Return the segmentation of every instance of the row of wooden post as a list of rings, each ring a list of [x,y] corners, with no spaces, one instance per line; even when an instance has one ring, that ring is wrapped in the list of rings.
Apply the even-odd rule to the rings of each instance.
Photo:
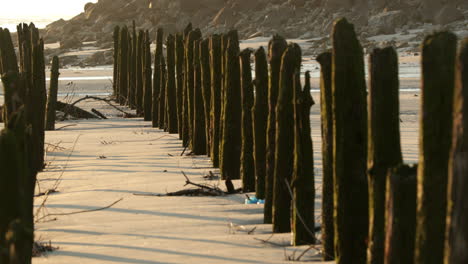
[[[321,66],[321,100],[323,178],[322,201],[322,238],[324,259],[345,263],[442,263],[444,255],[448,264],[467,257],[457,246],[467,237],[463,198],[461,194],[466,188],[463,136],[464,116],[463,89],[466,84],[466,41],[458,57],[457,80],[455,78],[456,38],[452,33],[443,32],[428,36],[422,46],[422,96],[420,142],[420,160],[418,166],[410,166],[403,163],[400,139],[398,56],[393,48],[374,49],[369,58],[369,88],[366,82],[363,50],[352,25],[343,18],[334,23],[332,35],[332,50],[319,55],[317,59]],[[166,42],[167,52],[163,52],[163,29],[158,29],[153,77],[152,90],[152,124],[171,133],[179,133],[184,145],[197,155],[209,155],[215,167],[220,167],[222,179],[241,179],[244,192],[255,191],[257,198],[265,200],[264,223],[273,223],[273,232],[293,232],[293,245],[315,243],[314,204],[315,197],[313,156],[309,114],[314,102],[310,94],[310,76],[306,72],[304,89],[301,85],[301,51],[299,45],[287,43],[281,36],[274,36],[269,43],[267,52],[261,47],[253,53],[255,79],[252,81],[251,50],[240,51],[238,36],[236,30],[203,39],[201,32],[190,25],[179,35],[169,35]],[[120,98],[128,93],[128,72],[122,62],[128,61],[128,49],[117,45],[115,94]],[[116,32],[116,42],[129,42],[125,28]],[[454,88],[459,90],[455,98],[458,103],[453,103]],[[456,128],[451,128],[454,115]]]
[[[52,65],[51,84],[49,102],[47,102],[44,54],[44,41],[40,39],[38,29],[32,24],[21,24],[17,26],[19,60],[14,47],[10,32],[6,29],[0,29],[0,73],[4,89],[4,104],[2,116],[4,127],[0,134],[0,263],[31,263],[32,251],[34,238],[33,203],[37,173],[44,169],[44,160],[45,130],[53,130],[55,121],[55,103],[57,99],[59,67],[58,57],[54,57]]]

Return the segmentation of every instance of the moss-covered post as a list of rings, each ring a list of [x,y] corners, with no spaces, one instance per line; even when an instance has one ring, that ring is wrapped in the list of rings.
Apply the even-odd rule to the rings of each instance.
[[[270,66],[268,96],[269,110],[267,128],[267,151],[266,161],[265,194],[264,217],[264,223],[272,223],[273,188],[274,184],[275,159],[276,139],[276,106],[278,98],[281,63],[281,58],[288,45],[285,39],[278,35],[275,35],[270,41],[268,47],[268,54]]]
[[[222,179],[240,179],[241,134],[241,116],[242,112],[240,75],[239,50],[239,45],[238,34],[236,30],[228,32],[228,42],[225,55],[226,59],[224,106],[223,128],[222,146],[224,150],[222,154],[223,164],[221,172]]]
[[[220,126],[219,131],[220,129],[219,148],[219,166],[221,172],[223,169],[223,158],[224,152],[223,145],[224,125],[225,103],[225,98],[226,76],[226,52],[228,41],[228,35],[226,34],[222,34],[221,37],[221,93],[221,102],[220,109],[221,107],[220,118]]]
[[[362,48],[356,36],[353,25],[348,23],[346,19],[339,19],[334,24],[332,36],[333,49],[332,58],[332,82],[334,129],[334,181],[335,191],[334,195],[335,209],[335,238],[336,260],[338,264],[347,263],[364,263],[366,259],[366,254],[368,231],[368,189],[366,173],[367,169],[367,126],[366,87],[363,52]]]
[[[416,221],[416,182],[417,166],[400,165],[388,170],[386,189],[386,206],[385,217],[386,221],[385,226],[385,247],[383,259],[381,263],[392,264],[414,264],[415,231]]]
[[[200,39],[202,35],[200,29],[195,29],[189,33],[185,44],[186,70],[186,81],[187,103],[188,131],[189,139],[189,143],[192,150],[194,150],[193,141],[194,137],[194,123],[195,117],[194,113],[195,105],[195,74],[196,76],[194,61],[194,54],[196,41]]]
[[[468,155],[466,154],[468,151],[468,93],[468,38],[465,38],[462,42],[456,65],[456,76],[454,110],[454,119],[453,142],[449,164],[449,176],[447,226],[445,250],[445,264],[468,263],[468,255],[463,241],[468,241],[468,202],[466,196],[468,189],[468,182],[467,178],[468,174]]]
[[[55,130],[56,103],[57,102],[58,86],[58,81],[60,73],[59,72],[59,60],[57,56],[53,56],[52,63],[50,79],[50,86],[46,112],[47,112],[45,129],[48,130]]]
[[[320,64],[321,71],[320,78],[321,129],[322,147],[322,229],[323,257],[325,261],[335,260],[334,237],[334,219],[333,215],[334,211],[334,201],[333,156],[333,122],[332,99],[332,87],[331,83],[332,75],[332,52],[324,52],[317,57],[317,60]]]
[[[310,109],[315,103],[311,95],[310,77],[310,73],[306,71],[304,89],[301,90],[300,72],[296,70],[295,79],[294,100],[295,104],[294,108],[295,128],[294,161],[293,187],[295,204],[293,212],[292,222],[293,232],[293,245],[313,244],[316,242],[315,233],[315,194],[313,144],[311,136]]]
[[[447,190],[449,154],[452,142],[453,104],[456,53],[457,39],[454,34],[447,32],[439,32],[425,38],[422,47],[422,80],[420,126],[420,144],[419,149],[417,218],[415,257],[415,264],[421,264],[442,263],[444,258],[444,251],[447,199]]]
[[[193,129],[192,146],[192,150],[195,155],[204,155],[207,153],[206,150],[207,141],[205,121],[205,110],[203,96],[202,78],[200,49],[200,45],[202,40],[196,40],[193,47],[194,49],[193,55],[194,75],[194,90],[193,94],[194,98],[193,103]]]
[[[211,110],[210,114],[211,124],[211,143],[210,147],[211,157],[214,167],[219,168],[220,128],[221,100],[222,100],[221,93],[222,78],[221,65],[221,39],[219,35],[212,35],[210,38],[210,46],[211,84]]]
[[[142,54],[138,64],[142,65],[142,69],[141,76],[143,84],[143,98],[142,103],[137,98],[137,102],[141,103],[143,107],[142,108],[144,116],[144,121],[152,121],[152,106],[153,94],[152,96],[153,90],[152,79],[151,56],[151,43],[149,31],[147,30],[142,41],[142,46],[140,47]]]
[[[183,100],[184,66],[183,68],[184,62],[184,49],[183,36],[180,34],[176,34],[175,40],[176,72],[176,81],[177,113],[178,127],[179,139],[182,139],[182,134],[183,124],[182,126],[183,119],[182,115],[183,111]]]
[[[210,115],[211,109],[211,76],[210,55],[209,42],[211,41],[207,38],[200,42],[200,60],[201,68],[202,90],[203,97],[205,116],[205,123],[206,145],[206,152],[208,156],[211,156],[211,141],[212,143],[211,134],[211,119]]]
[[[166,91],[167,97],[166,101],[167,101],[168,125],[167,129],[169,133],[174,134],[178,132],[177,109],[176,86],[175,55],[176,57],[175,50],[175,38],[172,34],[167,37],[167,84]]]
[[[120,32],[120,38],[119,45],[120,43],[119,56],[119,63],[120,67],[119,72],[119,93],[118,102],[123,106],[126,102],[126,96],[128,92],[128,69],[129,71],[128,62],[128,30],[125,25]]]
[[[385,223],[385,202],[386,180],[388,169],[394,167],[403,162],[401,150],[399,125],[400,121],[399,114],[399,88],[398,59],[396,51],[392,47],[388,47],[383,49],[378,48],[373,50],[369,58],[369,68],[370,80],[368,110],[368,163],[369,199],[369,243],[367,255],[367,263],[372,264],[376,264],[383,263],[384,259]]]
[[[131,109],[137,109],[136,101],[137,95],[137,70],[138,66],[137,63],[138,53],[139,49],[137,45],[138,43],[138,38],[135,21],[133,21],[132,24],[133,32],[132,30],[132,35],[129,39],[129,75],[128,82],[129,80],[128,89],[128,104]]]
[[[119,26],[115,26],[113,35],[114,47],[114,54],[113,59],[114,57],[113,77],[113,94],[114,98],[118,98],[118,92],[119,88],[118,84],[119,84],[118,80],[119,72],[119,51],[120,47],[119,43],[120,35],[120,28]]]
[[[298,44],[290,44],[284,53],[281,60],[280,83],[276,113],[276,128],[277,126],[276,137],[275,166],[274,175],[273,198],[273,233],[285,233],[291,231],[291,196],[288,189],[288,183],[290,186],[292,182],[294,155],[294,129],[295,125],[294,120],[294,108],[293,103],[295,80],[295,72],[300,71],[301,57],[301,52]]]
[[[161,66],[160,70],[161,70],[160,74],[161,78],[160,83],[159,107],[159,128],[164,130],[165,132],[167,128],[167,110],[166,108],[167,104],[166,99],[167,101],[166,94],[166,87],[167,77],[166,60],[164,54],[162,54],[161,57]]]
[[[145,103],[147,102],[146,95],[146,79],[145,81],[146,75],[146,56],[147,42],[149,42],[149,31],[145,32],[141,29],[138,34],[136,46],[137,48],[135,65],[136,71],[136,75],[135,79],[136,83],[135,85],[136,89],[135,94],[135,99],[136,111],[138,116],[144,116],[144,121],[151,121],[151,111],[147,111]],[[150,96],[152,91],[152,87],[150,90]],[[150,59],[150,68],[151,66],[151,57]]]
[[[262,46],[254,53],[255,61],[255,79],[253,82],[255,90],[255,98],[254,105],[252,109],[253,127],[253,145],[254,157],[256,198],[261,199],[265,199],[265,187],[266,165],[266,138],[267,132],[268,110],[268,67],[265,50]]]
[[[253,128],[252,109],[254,102],[254,94],[252,80],[252,71],[250,62],[251,56],[251,51],[248,49],[244,49],[240,54],[241,85],[242,111],[241,121],[242,127],[242,138],[241,161],[241,171],[242,187],[244,192],[251,192],[255,191],[255,168],[253,152]]]
[[[155,128],[159,126],[159,115],[160,103],[159,99],[160,95],[161,73],[161,60],[163,52],[163,40],[164,32],[162,28],[158,28],[157,32],[156,41],[156,48],[154,60],[153,86],[152,103],[152,127]]]

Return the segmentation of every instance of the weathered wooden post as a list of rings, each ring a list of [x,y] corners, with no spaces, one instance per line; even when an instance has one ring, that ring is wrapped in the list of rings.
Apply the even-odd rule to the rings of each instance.
[[[323,257],[325,261],[335,260],[334,235],[334,219],[333,215],[334,211],[334,194],[333,163],[333,121],[332,98],[332,86],[331,82],[332,78],[332,52],[326,52],[321,54],[317,58],[317,60],[320,64],[321,71],[320,80],[321,126],[322,148],[322,231],[322,241],[324,250]]]
[[[132,109],[138,109],[136,102],[137,94],[137,72],[138,64],[137,66],[138,52],[139,49],[137,45],[138,43],[138,38],[135,21],[133,21],[132,24],[133,32],[132,30],[132,35],[129,39],[129,63],[128,82],[129,80],[128,89],[128,106]]]
[[[449,164],[448,205],[445,252],[445,264],[468,263],[468,253],[463,245],[468,239],[468,212],[466,194],[468,190],[468,182],[467,178],[468,172],[468,158],[467,154],[468,132],[468,53],[468,38],[465,38],[462,43],[457,60],[454,109],[454,119],[453,142]]]
[[[119,85],[118,79],[119,73],[119,52],[120,46],[119,42],[120,38],[120,28],[119,26],[115,26],[113,35],[114,47],[114,55],[113,80],[113,94],[114,98],[118,99]]]
[[[186,85],[187,107],[187,121],[189,145],[193,151],[194,125],[194,110],[195,106],[194,102],[195,98],[194,94],[195,90],[195,75],[194,54],[194,50],[195,42],[202,38],[201,32],[198,28],[188,33],[185,45],[186,71]]]
[[[222,34],[221,37],[221,79],[222,77],[221,84],[221,104],[220,109],[221,107],[220,120],[221,120],[220,125],[220,131],[219,154],[219,166],[221,172],[223,169],[223,156],[224,151],[223,146],[224,124],[225,102],[225,98],[226,76],[226,52],[228,41],[228,35],[226,34]]]
[[[205,122],[206,146],[206,152],[208,156],[211,156],[211,147],[212,141],[211,134],[211,119],[210,115],[211,109],[211,73],[210,58],[209,37],[200,42],[200,60],[201,68],[202,90],[204,106]]]
[[[195,155],[206,155],[206,147],[207,141],[205,125],[205,111],[202,90],[203,89],[201,77],[202,77],[200,58],[200,47],[201,39],[199,39],[194,42],[193,49],[193,57],[194,77],[193,98],[194,96],[193,105],[193,112],[192,116],[193,120],[192,127],[193,134],[192,135],[192,150]]]
[[[159,106],[159,128],[164,130],[165,132],[167,128],[167,110],[166,108],[167,104],[166,99],[167,101],[166,94],[166,87],[167,77],[166,60],[164,54],[161,54],[161,64],[160,68],[161,72],[160,74],[161,78],[160,83]]]
[[[285,233],[291,231],[291,198],[288,188],[292,181],[294,157],[293,147],[295,138],[294,133],[294,110],[293,103],[295,80],[294,76],[296,71],[300,71],[301,59],[301,54],[300,47],[296,44],[290,44],[282,56],[281,65],[280,84],[276,109],[276,125],[277,129],[276,134],[276,141],[275,162],[273,194],[273,233]]]
[[[159,99],[160,95],[161,73],[161,62],[163,51],[163,40],[164,32],[162,28],[158,28],[156,38],[156,47],[154,60],[153,79],[152,112],[152,127],[155,128],[159,126],[159,115],[160,103]]]
[[[227,34],[228,38],[228,42],[225,55],[225,66],[225,83],[224,106],[223,127],[222,145],[223,149],[222,158],[223,160],[222,165],[221,175],[223,179],[240,179],[240,167],[241,145],[241,90],[240,77],[239,48],[238,34],[236,30],[232,30]]]
[[[119,63],[120,67],[119,72],[119,95],[118,102],[122,105],[126,104],[126,98],[128,91],[128,69],[129,71],[128,62],[128,30],[125,25],[120,32],[120,38],[119,42],[120,46],[119,53]]]
[[[365,74],[362,48],[356,36],[353,25],[348,23],[346,19],[340,19],[335,22],[332,37],[333,48],[332,59],[332,82],[334,129],[334,181],[335,191],[334,195],[335,209],[335,244],[337,264],[348,263],[364,263],[366,259],[366,254],[368,230],[368,189],[366,173],[367,169],[367,124],[366,89]]]
[[[252,108],[254,137],[253,139],[254,143],[253,145],[254,149],[254,161],[256,185],[255,187],[256,193],[256,198],[261,199],[265,199],[265,187],[266,165],[266,138],[267,132],[268,110],[268,66],[265,51],[261,46],[255,53],[255,79],[253,83],[255,88],[255,100],[253,110]]]
[[[174,134],[178,132],[177,109],[176,87],[175,57],[175,37],[170,34],[167,38],[167,72],[166,95],[168,120],[167,121],[167,129],[170,134]]]
[[[179,139],[182,139],[182,134],[183,124],[182,126],[183,118],[183,98],[184,76],[184,47],[183,36],[180,34],[176,34],[175,41],[175,45],[176,67],[176,85],[177,109],[178,131],[179,135]]]
[[[313,244],[316,242],[315,233],[315,194],[313,144],[311,137],[310,110],[315,103],[311,95],[310,75],[309,71],[305,73],[305,81],[304,90],[301,89],[300,72],[296,71],[295,75],[294,100],[295,137],[294,148],[294,170],[293,179],[294,201],[292,222],[293,234],[293,245]]]
[[[269,43],[268,48],[268,53],[270,66],[269,85],[268,91],[269,111],[267,129],[267,150],[266,163],[265,194],[264,217],[264,223],[272,223],[273,188],[274,184],[275,157],[276,139],[276,106],[278,98],[281,62],[281,58],[288,45],[285,39],[278,35],[275,35]]]
[[[59,60],[57,56],[54,56],[52,62],[50,82],[49,97],[48,95],[46,122],[45,129],[48,130],[55,130],[55,124],[56,108],[58,89],[58,81],[60,73],[59,72]]]
[[[221,39],[219,35],[212,35],[210,38],[210,46],[211,84],[211,110],[210,114],[211,122],[211,151],[211,157],[214,167],[217,168],[219,167],[219,163],[220,133],[220,129],[221,99],[222,101],[221,92],[222,79],[221,64],[222,59],[221,48]]]
[[[141,58],[139,59],[141,66],[141,77],[143,84],[143,92],[144,96],[142,102],[142,108],[144,116],[144,121],[152,121],[153,88],[152,81],[151,55],[151,43],[149,31],[147,30],[143,38],[142,42],[142,46],[140,47],[141,51]]]
[[[384,259],[385,223],[385,199],[387,170],[403,162],[400,143],[399,116],[399,88],[398,59],[396,51],[392,47],[388,47],[383,49],[378,48],[373,50],[369,58],[369,68],[370,80],[368,110],[368,157],[367,166],[369,186],[369,243],[367,257],[367,263],[372,264],[378,264],[383,263]]]
[[[452,142],[453,102],[457,37],[453,34],[448,32],[439,32],[425,38],[422,47],[422,80],[420,126],[420,136],[418,176],[416,244],[415,251],[415,264],[442,263],[444,258],[444,250],[446,219],[449,154]]]
[[[150,33],[140,30],[138,34],[136,47],[137,47],[135,64],[136,72],[135,80],[136,84],[135,85],[136,89],[135,94],[135,102],[137,115],[144,116],[144,121],[151,121],[151,111],[147,112],[145,103],[147,103],[146,94],[146,86],[145,82],[146,74],[146,57],[147,41],[149,41],[148,36],[146,36]],[[152,94],[152,87],[150,91]],[[150,62],[150,68],[151,66],[151,60]],[[151,74],[150,79],[151,81]]]
[[[254,94],[252,80],[252,71],[250,62],[251,52],[248,48],[241,52],[239,58],[240,59],[241,83],[242,117],[241,115],[242,133],[241,164],[241,171],[242,187],[244,192],[251,192],[255,191],[255,168],[253,152],[253,128],[252,109],[254,102]]]
[[[385,247],[383,260],[385,264],[414,264],[415,231],[416,223],[416,184],[417,166],[400,165],[388,170],[386,189],[386,208],[385,217],[386,221],[385,228]]]

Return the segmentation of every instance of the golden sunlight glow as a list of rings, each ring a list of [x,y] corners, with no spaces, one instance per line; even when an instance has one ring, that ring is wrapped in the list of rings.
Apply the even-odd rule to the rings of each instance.
[[[1,0],[0,13],[0,19],[22,19],[29,18],[32,20],[35,18],[42,18],[57,19],[61,18],[68,19],[84,11],[84,5],[89,2],[97,2],[97,0],[12,0],[14,1],[6,0]]]

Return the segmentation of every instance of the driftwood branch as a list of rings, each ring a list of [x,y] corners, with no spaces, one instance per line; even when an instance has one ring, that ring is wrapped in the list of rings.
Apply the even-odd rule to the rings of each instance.
[[[91,96],[86,96],[77,100],[71,104],[73,106],[78,103],[82,101],[89,100],[93,100],[102,101],[106,103],[118,111],[124,114],[124,117],[130,118],[133,117],[137,117],[136,115],[129,113],[125,111],[119,107],[113,104],[112,100]]]
[[[58,101],[56,104],[56,108],[57,110],[65,113],[63,119],[66,119],[69,115],[74,117],[77,118],[92,119],[96,119],[99,117],[91,113],[73,105],[74,104],[69,104]]]

